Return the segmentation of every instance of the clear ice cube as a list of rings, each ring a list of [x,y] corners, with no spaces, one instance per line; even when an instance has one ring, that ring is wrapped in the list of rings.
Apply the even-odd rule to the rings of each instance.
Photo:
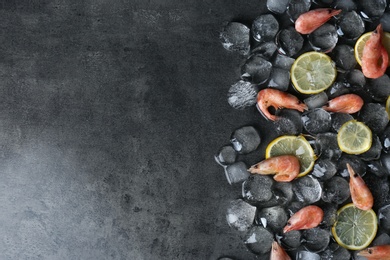
[[[244,162],[240,161],[241,162],[236,162],[225,167],[225,175],[229,184],[239,183],[242,182],[247,179],[250,175],[250,174],[247,170],[248,168],[246,164]]]
[[[337,33],[342,37],[351,40],[355,40],[361,36],[365,31],[365,25],[360,15],[358,14],[354,11],[349,11],[351,12],[343,12],[340,18],[338,19],[336,27],[337,27]]]
[[[274,240],[273,235],[271,232],[264,228],[260,226],[253,226],[246,234],[244,237],[244,242],[250,251],[256,254],[265,254],[271,251],[272,243]]]
[[[320,226],[329,227],[333,226],[337,218],[337,215],[338,205],[333,203],[322,203],[320,206],[324,213],[324,216],[322,221]]]
[[[303,113],[301,117],[304,129],[309,133],[312,134],[324,133],[329,131],[331,126],[331,117],[330,113],[321,108],[316,108],[311,110],[310,110]]]
[[[352,120],[354,119],[352,115],[345,113],[339,113],[335,112],[337,113],[331,113],[331,119],[332,129],[336,132],[338,132],[341,126],[348,121]]]
[[[288,70],[277,68],[272,68],[272,70],[268,83],[268,87],[276,89],[283,91],[287,91],[289,86],[290,80],[290,73]]]
[[[355,1],[357,5],[357,6],[360,11],[360,15],[366,20],[371,21],[376,19],[382,16],[385,10],[387,5],[387,1],[385,0],[369,0],[371,1],[363,0],[357,0]]]
[[[313,252],[317,253],[322,251],[326,249],[330,241],[330,234],[329,230],[320,228],[319,227],[315,227],[315,228],[308,229],[303,231],[302,236],[304,242],[302,244],[305,248],[311,252]]]
[[[288,5],[287,8],[287,13],[292,21],[296,21],[296,20],[301,14],[306,12],[309,11],[309,10],[311,6],[311,0],[290,0]]]
[[[389,153],[390,151],[390,126],[389,124],[379,136],[382,144],[383,151],[387,153]]]
[[[231,22],[224,26],[220,34],[220,39],[224,48],[229,51],[236,51],[244,55],[248,55],[250,48],[250,29],[245,25],[241,23],[235,22]]]
[[[331,242],[328,247],[325,251],[321,253],[321,260],[350,260],[351,258],[351,253],[345,248],[341,246],[334,242]]]
[[[330,54],[330,55],[338,68],[340,68],[344,70],[350,70],[354,69],[357,64],[357,62],[354,55],[354,48],[348,45],[344,44],[339,44],[334,48]]]
[[[301,113],[296,110],[288,109],[281,109],[276,111],[276,116],[278,116],[278,118],[274,123],[276,127],[277,131],[280,135],[288,135],[286,134],[294,135],[302,134],[303,126],[301,118]]]
[[[315,253],[307,251],[302,251],[304,250],[300,251],[296,253],[296,258],[294,259],[299,260],[321,260],[320,254],[319,256],[317,253]]]
[[[276,35],[279,29],[279,24],[276,18],[271,14],[264,14],[259,16],[253,21],[252,26],[252,35],[255,40],[259,42],[263,42],[272,41]]]
[[[228,91],[228,101],[229,105],[236,109],[242,109],[255,105],[257,100],[258,86],[246,81],[241,80],[232,85]]]
[[[278,47],[278,50],[280,53],[290,57],[294,56],[296,54],[302,49],[304,41],[302,35],[297,32],[294,27],[287,27],[287,28],[280,30],[276,37],[276,43]]]
[[[373,134],[372,139],[372,144],[369,150],[359,155],[360,158],[365,161],[370,161],[379,159],[382,151],[382,146],[381,142],[379,138],[376,134]]]
[[[345,78],[345,82],[347,87],[356,89],[363,88],[366,84],[366,79],[364,75],[361,70],[355,69],[346,73]]]
[[[272,186],[274,181],[273,180],[270,176],[267,176],[255,174],[256,175],[251,175],[248,179],[243,182],[242,187],[242,196],[248,201],[252,203],[263,202],[269,201],[272,197]]]
[[[273,56],[277,49],[277,47],[276,43],[272,41],[273,42],[265,42],[257,45],[251,52],[252,55],[256,54],[261,56],[267,60],[270,60],[272,56]]]
[[[304,99],[303,101],[307,106],[309,110],[312,109],[319,108],[325,105],[328,101],[328,97],[326,93],[325,92],[321,92],[317,94],[314,94]]]
[[[357,7],[354,1],[352,0],[334,0],[332,4],[333,8],[336,9],[341,9],[342,11],[347,12],[355,10],[356,12],[357,8]]]
[[[288,216],[284,208],[280,206],[273,206],[275,207],[271,207],[260,209],[256,217],[257,221],[257,223],[261,223],[265,228],[268,228],[275,232],[280,232],[287,223],[288,217]]]
[[[318,159],[317,159],[314,165],[313,170],[311,174],[317,178],[321,181],[323,181],[327,180],[331,178],[336,174],[337,170],[336,164],[331,160],[326,158],[320,158]]]
[[[291,67],[295,60],[295,59],[279,53],[277,54],[276,54],[272,62],[273,66],[274,67],[287,70],[290,71]]]
[[[384,73],[384,75],[378,78],[374,79],[367,79],[367,83],[365,87],[371,95],[374,100],[380,102],[385,102],[390,94],[390,90],[389,85],[390,87],[390,79],[388,75]]]
[[[383,31],[390,32],[390,11],[389,13],[388,11],[384,13],[380,19],[380,23],[382,24]]]
[[[237,157],[237,153],[231,145],[226,145],[222,147],[221,147],[215,156],[215,158],[216,162],[222,166],[225,166],[231,164],[235,162]]]
[[[355,155],[347,154],[343,154],[338,161],[337,170],[338,168],[338,174],[343,177],[348,177],[350,176],[346,165],[348,163],[353,168],[354,172],[360,175],[360,176],[364,176],[366,173],[366,165],[359,156]]]
[[[268,80],[269,77],[272,69],[272,64],[263,57],[262,55],[258,54],[254,54],[249,57],[241,68],[241,70],[242,78],[254,84],[261,84]]]
[[[310,44],[313,49],[313,50],[323,52],[329,52],[333,50],[333,49],[336,45],[338,41],[338,36],[336,27],[334,25],[327,23],[325,23],[317,29],[310,34],[309,33],[308,39]]]
[[[301,245],[302,237],[301,233],[303,233],[299,230],[294,230],[282,234],[280,238],[280,241],[283,246],[284,247],[288,249],[295,249],[299,247]]]
[[[249,204],[241,199],[237,199],[230,202],[229,206],[227,210],[226,219],[230,227],[234,228],[240,231],[245,231],[252,227],[255,217],[256,211],[256,207],[253,206]]]
[[[261,142],[261,138],[259,132],[252,126],[244,126],[240,128],[239,128],[233,132],[230,141],[232,144],[235,150],[241,154],[246,154],[255,151],[260,144]]]
[[[389,118],[384,105],[383,105],[379,103],[365,103],[359,113],[359,117],[361,121],[365,123],[372,131],[374,133],[381,133],[386,127],[389,121]]]
[[[390,233],[390,204],[382,207],[378,210],[378,213],[379,227],[383,230],[388,233]]]
[[[329,203],[341,204],[347,200],[350,196],[349,182],[344,179],[344,178],[337,176],[335,176],[330,179],[326,181],[323,183],[323,187],[322,200]]]
[[[326,133],[320,133],[316,135],[316,140],[315,138],[316,146],[319,148],[318,155],[322,157],[322,158],[326,158],[330,159],[335,160],[339,159],[342,154],[342,152],[339,147],[338,145],[337,138],[337,133],[328,132]]]
[[[287,9],[287,5],[288,7],[289,0],[267,0],[266,7],[267,5],[268,10],[272,12],[277,14],[281,14],[285,12]]]
[[[305,176],[297,179],[292,182],[293,186],[293,190],[295,195],[299,201],[309,204],[319,201],[321,199],[322,189],[321,185],[318,180],[310,175]]]

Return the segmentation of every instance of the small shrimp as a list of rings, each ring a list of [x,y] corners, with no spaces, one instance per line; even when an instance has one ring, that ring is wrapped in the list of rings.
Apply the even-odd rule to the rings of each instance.
[[[269,112],[268,108],[272,106],[276,109],[287,108],[291,109],[295,109],[301,112],[307,109],[307,106],[303,103],[296,97],[291,94],[279,90],[268,88],[259,91],[257,98],[257,107],[261,114],[270,120],[275,121],[277,118],[277,116],[273,115]]]
[[[363,49],[362,60],[361,65],[364,76],[368,78],[378,78],[383,76],[388,66],[388,54],[382,43],[383,33],[382,26],[380,23],[372,33],[370,37],[365,44]]]
[[[347,163],[348,173],[349,171],[350,177],[350,182],[349,182],[351,197],[353,204],[358,208],[362,210],[367,210],[372,208],[374,200],[371,192],[367,186],[366,185],[363,179],[356,173],[354,171],[351,166]]]
[[[317,8],[319,9],[312,10],[305,13],[301,14],[295,22],[295,27],[296,31],[302,34],[309,34],[318,28],[325,23],[334,16],[340,14],[342,10],[337,10],[329,8]]]
[[[310,205],[301,209],[291,216],[283,230],[284,233],[295,230],[309,229],[312,228],[317,227],[321,222],[323,220],[324,214],[323,210],[319,207],[314,205]]]
[[[379,245],[381,246],[376,246],[367,248],[359,252],[359,253],[356,255],[365,257],[369,260],[390,260],[390,245]]]
[[[352,114],[358,112],[362,107],[364,103],[363,99],[358,95],[354,94],[345,94],[330,100],[327,105],[323,106],[322,108],[327,111],[330,112],[334,112],[347,113]]]
[[[281,247],[277,241],[274,241],[272,244],[272,246],[270,260],[291,260],[290,256],[286,253],[286,251]]]
[[[266,159],[250,167],[248,170],[250,173],[255,174],[255,173],[265,175],[271,174],[275,174],[273,178],[275,181],[282,182],[289,182],[296,178],[300,171],[300,165],[299,161],[297,157],[292,155],[280,155],[282,156],[277,156]]]

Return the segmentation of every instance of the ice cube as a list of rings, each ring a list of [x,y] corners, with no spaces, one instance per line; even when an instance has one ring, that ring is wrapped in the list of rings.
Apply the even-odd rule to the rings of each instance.
[[[237,153],[231,145],[226,145],[222,147],[221,147],[215,157],[216,162],[222,166],[225,166],[231,164],[235,162],[237,157]]]
[[[296,110],[288,109],[281,109],[276,111],[276,116],[278,116],[278,118],[274,123],[279,134],[282,135],[297,135],[302,133],[303,127],[303,126],[301,118],[301,113]]]
[[[277,14],[281,14],[285,12],[287,10],[287,6],[289,2],[289,0],[267,0],[267,3],[266,3],[268,10],[272,12]]]
[[[321,92],[317,94],[314,94],[304,99],[303,102],[307,105],[308,109],[312,109],[319,108],[325,105],[328,101],[328,97],[326,93],[325,92]]]
[[[330,54],[332,58],[332,59],[336,64],[336,66],[344,70],[350,70],[354,69],[357,63],[357,62],[354,55],[354,48],[348,45],[344,44],[339,44],[334,48]]]
[[[228,183],[231,184],[242,182],[247,179],[250,175],[251,174],[247,171],[248,167],[247,166],[244,162],[240,161],[241,162],[236,162],[225,167],[225,173]]]
[[[337,33],[342,37],[351,40],[355,40],[361,36],[365,31],[365,25],[360,15],[358,15],[355,11],[351,11],[349,12],[343,12],[337,22]]]
[[[278,51],[283,54],[290,57],[295,55],[296,54],[302,49],[304,41],[302,35],[297,32],[294,27],[287,27],[287,28],[280,30],[276,37],[276,43],[278,47]]]
[[[251,51],[251,54],[254,55],[254,54],[259,55],[266,59],[266,60],[270,60],[273,55],[276,51],[277,49],[277,45],[273,41],[271,42],[265,42],[258,45]]]
[[[272,243],[274,241],[273,234],[266,229],[260,226],[253,226],[246,234],[244,238],[244,242],[250,251],[251,251],[256,254],[265,254],[271,251]]]
[[[310,204],[318,201],[321,199],[322,189],[321,185],[318,180],[310,175],[305,176],[297,179],[293,181],[293,190],[298,200],[305,203]]]
[[[264,14],[259,16],[253,21],[252,26],[252,35],[255,40],[259,42],[263,42],[272,41],[276,35],[279,29],[279,24],[276,18],[271,14]]]
[[[272,64],[263,57],[262,55],[258,54],[254,54],[249,57],[241,68],[241,70],[242,78],[254,84],[261,84],[268,80],[269,77],[272,69]]]
[[[358,0],[356,1],[355,1],[359,10],[360,10],[360,14],[365,20],[372,21],[382,16],[385,10],[387,5],[387,1],[385,0],[372,0],[368,1],[364,0]]]
[[[240,80],[230,87],[229,91],[228,92],[228,102],[233,108],[238,109],[242,109],[255,105],[257,100],[258,86],[246,81]]]
[[[350,196],[349,182],[344,179],[344,178],[337,176],[335,176],[330,179],[326,181],[323,183],[323,187],[322,200],[329,203],[341,204],[347,200]]]
[[[276,68],[284,69],[290,71],[291,67],[295,60],[295,59],[292,58],[282,54],[278,53],[274,58],[272,62],[273,66]]]
[[[273,206],[275,207],[271,207],[260,209],[256,217],[258,223],[262,223],[264,227],[268,228],[275,232],[277,232],[281,231],[286,224],[287,224],[288,216],[284,208],[280,206]]]
[[[302,236],[304,242],[302,244],[305,248],[311,252],[315,252],[317,253],[323,251],[328,245],[330,241],[330,234],[329,230],[320,228],[319,227],[315,227],[315,228],[308,229],[303,231]]]
[[[231,22],[224,26],[220,34],[220,39],[224,48],[229,51],[236,51],[244,55],[248,55],[250,48],[250,29],[245,25],[241,23],[235,22]]]
[[[338,37],[337,30],[335,26],[328,23],[325,23],[317,29],[310,34],[309,33],[308,39],[311,46],[315,51],[328,52],[333,50],[333,49],[336,45],[338,41]]]
[[[244,126],[240,128],[239,128],[233,132],[231,137],[230,140],[235,150],[241,154],[246,154],[255,151],[260,144],[261,140],[261,138],[259,132],[252,126]]]
[[[359,117],[362,122],[363,122],[371,129],[373,133],[381,133],[386,127],[389,121],[389,118],[385,108],[383,104],[377,103],[365,103],[359,113]]]
[[[380,102],[385,102],[390,94],[390,90],[389,85],[390,87],[390,79],[388,75],[384,73],[384,75],[378,78],[374,79],[367,79],[367,83],[365,87],[371,95],[374,100]]]
[[[268,82],[268,87],[277,89],[283,91],[287,91],[289,86],[290,78],[290,72],[287,70],[282,69],[278,68],[273,68]]]
[[[297,251],[296,258],[294,259],[299,260],[321,260],[320,255],[319,255],[316,253],[311,252],[307,251],[299,251],[298,253]]]
[[[272,191],[273,179],[269,176],[260,175],[256,174],[257,175],[251,175],[248,179],[243,182],[242,187],[242,194],[245,199],[252,203],[269,201],[271,199],[272,195]]]
[[[316,161],[313,168],[312,175],[319,179],[320,181],[324,181],[329,179],[333,177],[336,174],[337,170],[336,164],[331,160],[326,158],[320,158],[316,160]]]
[[[287,13],[290,17],[291,20],[294,21],[303,13],[308,12],[311,6],[311,0],[290,0],[288,5],[287,8]]]
[[[325,251],[321,253],[321,260],[350,260],[351,258],[351,254],[346,248],[342,247],[336,243],[335,242],[331,242],[328,247]]]
[[[330,113],[321,108],[317,108],[310,110],[303,113],[301,117],[303,125],[303,126],[308,133],[313,134],[324,133],[329,131],[331,126],[331,117]]]
[[[241,199],[237,199],[230,202],[230,204],[227,210],[226,218],[228,223],[230,227],[234,228],[240,231],[245,231],[249,229],[253,224],[256,212],[256,207],[253,206],[249,204]]]
[[[338,131],[342,125],[348,121],[352,120],[354,119],[352,115],[345,113],[331,113],[331,120],[332,128],[335,132],[339,132]]]

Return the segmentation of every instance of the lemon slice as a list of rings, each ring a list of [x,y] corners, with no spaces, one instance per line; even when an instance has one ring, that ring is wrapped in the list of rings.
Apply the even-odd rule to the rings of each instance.
[[[389,96],[386,101],[386,106],[385,106],[387,114],[388,114],[389,119],[390,121],[390,96]]]
[[[345,123],[341,126],[337,135],[337,140],[340,150],[346,153],[351,154],[359,154],[363,153],[367,151],[371,148],[372,142],[372,133],[369,127],[363,123],[356,120],[350,120]]]
[[[311,51],[313,52],[307,52],[301,55],[296,59],[291,68],[291,78],[294,88],[299,92],[305,94],[314,94],[319,93],[331,86],[335,79],[337,74],[335,65],[329,56],[323,53],[319,52]]]
[[[366,42],[370,36],[372,32],[368,32],[364,34],[356,41],[354,49],[355,58],[357,62],[361,65],[361,59],[364,47],[364,46]],[[390,54],[390,33],[386,32],[384,32],[382,40],[382,43],[386,49],[389,54]],[[390,62],[389,65],[390,67]]]
[[[297,136],[285,135],[277,138],[270,142],[266,148],[265,157],[268,158],[281,155],[292,155],[297,156],[300,163],[300,172],[298,177],[302,177],[311,171],[314,165],[316,158],[316,156],[312,148],[307,140],[302,136]]]
[[[372,209],[368,210],[361,210],[354,206],[353,203],[351,203],[344,206],[338,210],[337,215],[337,219],[335,223],[332,228],[332,233],[337,243],[347,249],[352,250],[360,250],[365,248],[369,246],[369,245],[375,237],[378,229],[377,217],[375,213]]]

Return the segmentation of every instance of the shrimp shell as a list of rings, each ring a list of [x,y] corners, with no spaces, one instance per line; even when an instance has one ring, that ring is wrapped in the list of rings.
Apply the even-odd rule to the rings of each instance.
[[[364,104],[364,102],[362,98],[358,95],[354,94],[346,94],[337,97],[329,101],[328,104],[322,107],[325,110],[329,112],[336,112],[352,114],[357,112],[361,109]]]
[[[295,230],[309,229],[312,228],[317,227],[321,222],[323,220],[324,214],[323,210],[319,207],[314,205],[310,205],[301,209],[291,216],[283,230],[284,233]]]
[[[353,168],[347,163],[347,165],[348,171],[350,175],[350,179],[349,186],[350,186],[351,198],[354,205],[358,208],[362,210],[367,210],[372,208],[374,201],[373,196],[371,192],[367,186],[364,181],[358,174],[354,172]]]
[[[325,23],[334,16],[340,14],[342,10],[338,10],[329,8],[317,8],[319,9],[312,10],[305,13],[301,14],[295,22],[295,27],[296,31],[302,34],[309,34],[318,28]]]

